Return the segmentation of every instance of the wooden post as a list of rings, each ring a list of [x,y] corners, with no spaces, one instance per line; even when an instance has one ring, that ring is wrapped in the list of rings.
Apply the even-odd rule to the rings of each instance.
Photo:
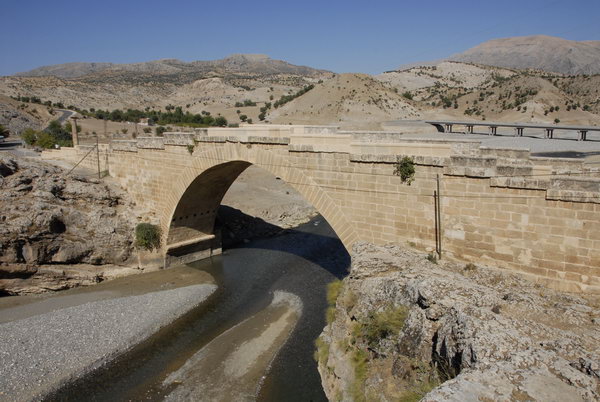
[[[72,123],[71,127],[72,141],[74,147],[78,145],[79,145],[77,128],[77,117],[73,116],[69,119],[71,119]]]

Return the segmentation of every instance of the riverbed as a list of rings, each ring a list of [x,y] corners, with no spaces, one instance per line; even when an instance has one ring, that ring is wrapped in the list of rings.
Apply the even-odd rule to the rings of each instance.
[[[61,295],[72,305],[86,301],[86,291],[96,300],[117,297],[127,297],[127,288],[137,295],[153,292],[162,285],[170,290],[183,289],[201,282],[208,286],[213,282],[219,287],[202,303],[112,361],[95,368],[92,372],[63,386],[46,399],[51,400],[80,400],[84,395],[87,400],[302,400],[325,400],[313,355],[315,340],[323,328],[326,305],[326,284],[345,275],[351,259],[331,229],[321,217],[316,217],[308,223],[272,238],[252,241],[240,247],[227,250],[221,256],[153,274],[154,278],[147,280],[145,274],[121,279],[129,282],[121,286],[115,281]],[[65,308],[45,296],[45,303],[32,307],[36,303],[26,302],[0,310],[0,317],[6,321],[33,318]],[[11,311],[11,318],[2,313]],[[171,272],[177,278],[168,278]],[[141,288],[134,284],[145,283]]]

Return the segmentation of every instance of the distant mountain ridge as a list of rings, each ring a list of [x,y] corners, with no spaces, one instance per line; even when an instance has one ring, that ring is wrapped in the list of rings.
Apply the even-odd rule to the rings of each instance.
[[[452,56],[447,60],[509,68],[524,69],[535,69],[571,75],[594,74],[600,74],[600,41],[573,41],[560,38],[542,35],[515,37],[490,40],[461,53]]]
[[[294,65],[281,60],[271,59],[268,55],[256,54],[234,54],[222,59],[209,61],[198,61],[186,62],[175,59],[164,59],[146,62],[123,64],[112,63],[78,62],[44,66],[28,71],[15,74],[15,76],[32,77],[53,76],[64,79],[73,79],[93,75],[104,74],[135,73],[165,75],[200,72],[205,73],[213,70],[234,73],[273,74],[292,74],[306,76],[315,76],[330,72],[305,66]]]

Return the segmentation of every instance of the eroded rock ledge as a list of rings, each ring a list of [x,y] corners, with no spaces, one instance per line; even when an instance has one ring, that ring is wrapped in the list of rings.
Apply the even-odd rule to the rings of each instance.
[[[354,246],[352,274],[340,284],[336,303],[328,312],[328,323],[317,343],[319,367],[325,391],[330,400],[415,400],[423,397],[426,401],[527,400],[600,400],[600,299],[596,296],[582,296],[556,292],[529,283],[520,278],[487,268],[450,262],[435,264],[427,260],[424,254],[394,246],[376,246],[362,243]]]
[[[0,155],[0,294],[36,293],[48,290],[58,290],[82,284],[90,284],[126,272],[117,273],[119,267],[130,266],[134,261],[133,235],[136,215],[127,212],[131,205],[123,191],[100,181],[76,175],[66,176],[64,169],[41,162]]]

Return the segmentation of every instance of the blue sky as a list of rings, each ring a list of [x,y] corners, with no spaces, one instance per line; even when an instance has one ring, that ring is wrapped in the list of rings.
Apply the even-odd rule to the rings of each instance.
[[[121,1],[2,0],[0,15],[0,75],[7,75],[44,65],[78,61],[93,61],[125,63],[171,58],[189,61],[218,59],[233,53],[261,53],[293,63],[342,72],[380,73],[406,63],[443,58],[493,38],[539,34],[558,36],[574,40],[600,40],[600,0],[542,1],[538,0],[470,1],[457,0],[435,1],[339,1],[335,0],[257,1],[185,1],[171,0]]]

